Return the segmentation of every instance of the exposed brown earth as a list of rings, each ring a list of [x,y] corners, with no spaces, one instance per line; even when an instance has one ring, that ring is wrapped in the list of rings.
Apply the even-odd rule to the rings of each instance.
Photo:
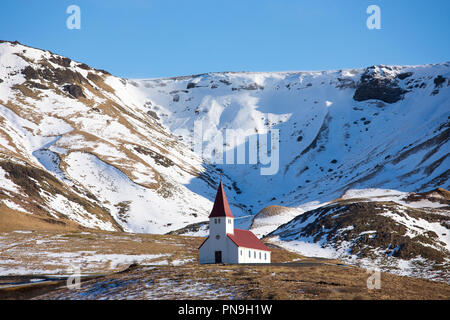
[[[358,201],[358,199],[350,199],[337,201],[331,204],[305,213],[280,227],[267,237],[279,236],[281,240],[289,241],[305,237],[311,237],[316,242],[323,240],[332,247],[338,249],[348,244],[348,254],[355,255],[359,258],[382,259],[390,259],[394,257],[399,259],[408,260],[420,257],[426,260],[421,267],[426,267],[440,274],[439,279],[448,279],[448,265],[449,253],[441,239],[448,235],[444,234],[437,235],[435,231],[418,232],[385,214],[393,215],[399,219],[405,219],[405,221],[422,221],[430,223],[437,223],[444,227],[450,223],[450,216],[422,209],[416,209],[400,205],[391,201]]]
[[[436,203],[446,204],[450,206],[450,191],[447,190],[443,188],[437,188],[435,189],[427,192],[410,194],[405,200],[405,201],[412,202],[419,201],[425,199],[426,199],[432,202],[438,202]]]
[[[93,251],[97,254],[165,254],[154,260],[127,268],[127,265],[120,265],[112,269],[105,263],[94,264],[90,270],[88,264],[85,269],[92,278],[83,278],[80,290],[71,290],[66,287],[65,277],[36,283],[26,283],[32,277],[0,277],[0,297],[4,299],[191,299],[450,299],[450,288],[448,284],[381,273],[381,289],[367,289],[367,280],[371,274],[364,269],[345,265],[336,260],[312,258],[308,258],[268,244],[273,251],[273,263],[269,265],[199,265],[197,261],[197,248],[204,239],[199,237],[171,236],[115,233],[45,232],[19,233],[0,233],[1,241],[9,241],[10,245],[1,244],[4,249],[0,255],[0,261],[11,260],[11,254],[23,265],[40,265],[45,267],[46,253],[53,252],[62,259],[70,253]],[[26,282],[19,285],[4,285],[12,282]],[[72,259],[72,263],[84,258],[80,257]],[[56,267],[47,265],[50,271]],[[32,276],[39,278],[38,273]],[[183,264],[176,263],[183,260]]]
[[[108,221],[118,229],[116,230],[123,230],[110,215],[108,211],[91,200],[95,200],[92,195],[86,193],[83,197],[66,188],[61,182],[52,175],[41,169],[10,161],[0,161],[0,166],[14,183],[21,188],[21,192],[27,195],[25,198],[22,194],[17,194],[13,201],[17,202],[22,207],[26,210],[33,213],[32,215],[10,209],[4,203],[0,203],[0,218],[4,223],[0,224],[0,231],[15,230],[25,228],[29,230],[88,230],[60,214],[57,218],[49,213],[47,208],[43,207],[42,191],[46,192],[53,195],[62,195],[68,199],[82,206],[86,211],[96,215],[105,221]],[[0,191],[0,200],[9,198],[6,193]]]
[[[450,285],[418,279],[412,279],[385,274],[381,275],[381,289],[367,289],[367,280],[370,275],[365,270],[343,266],[321,264],[300,263],[286,266],[278,265],[211,265],[160,266],[156,268],[138,266],[126,272],[107,276],[103,278],[91,280],[82,283],[79,291],[62,288],[36,297],[36,299],[97,299],[101,298],[116,299],[254,299],[344,299],[348,300],[373,299],[448,299],[450,295]]]
[[[377,99],[383,101],[387,103],[393,103],[399,101],[407,91],[399,86],[396,79],[383,78],[374,73],[375,67],[366,68],[365,73],[361,77],[354,94],[353,98],[357,101],[363,101],[371,99]],[[398,75],[402,78],[403,76]]]

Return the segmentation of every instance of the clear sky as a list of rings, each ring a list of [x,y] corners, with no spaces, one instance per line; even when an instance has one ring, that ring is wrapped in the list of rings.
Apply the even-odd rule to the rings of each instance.
[[[38,1],[20,0],[0,1],[0,40],[17,40],[24,44],[52,51],[123,77],[132,78],[150,78],[193,74],[214,71],[264,71],[323,70],[362,67],[378,64],[420,64],[450,61],[450,0],[444,0],[205,0],[129,0],[125,1],[107,0],[42,0]],[[66,27],[67,7],[74,4],[81,8],[81,30],[70,30]],[[373,3],[381,8],[381,30],[369,30],[366,25],[367,15],[366,10]]]

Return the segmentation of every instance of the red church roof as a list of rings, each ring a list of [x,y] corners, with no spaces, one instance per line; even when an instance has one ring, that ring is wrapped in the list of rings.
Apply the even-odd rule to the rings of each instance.
[[[234,234],[231,234],[227,233],[227,235],[238,247],[242,247],[260,250],[269,251],[270,251],[270,249],[264,245],[264,243],[255,236],[251,231],[247,230],[238,229],[234,228]]]
[[[234,217],[230,210],[226,196],[223,187],[222,182],[220,182],[218,189],[213,207],[211,212],[209,216],[209,218],[214,217]]]

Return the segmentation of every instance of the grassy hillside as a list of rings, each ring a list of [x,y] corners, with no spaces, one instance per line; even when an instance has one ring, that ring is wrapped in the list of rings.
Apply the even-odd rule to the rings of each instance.
[[[308,258],[269,244],[273,252],[273,263],[269,265],[198,265],[197,248],[204,238],[170,235],[155,235],[102,232],[16,232],[0,233],[0,246],[5,249],[0,253],[0,297],[8,299],[26,298],[47,299],[198,299],[389,299],[448,299],[450,295],[450,286],[444,283],[398,276],[382,273],[380,290],[367,289],[367,279],[370,275],[365,269],[349,266],[331,259]],[[91,276],[83,278],[79,291],[66,289],[66,281],[63,274],[67,274],[69,265],[79,265],[83,275]],[[30,276],[6,276],[5,270],[17,270]],[[60,275],[51,280],[42,273]]]

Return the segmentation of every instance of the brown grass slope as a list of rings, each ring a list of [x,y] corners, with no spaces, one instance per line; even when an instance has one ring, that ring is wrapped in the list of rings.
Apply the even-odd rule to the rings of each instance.
[[[0,200],[7,199],[17,204],[28,213],[10,209],[5,204],[0,202],[0,231],[21,230],[21,229],[32,230],[59,230],[88,229],[71,220],[62,214],[55,212],[50,213],[51,209],[46,205],[46,201],[42,197],[43,192],[53,195],[60,195],[69,200],[81,206],[88,212],[94,215],[103,221],[111,223],[118,231],[122,229],[110,215],[108,210],[98,205],[94,196],[87,193],[76,192],[47,172],[41,169],[28,164],[23,164],[12,161],[0,161],[0,167],[5,171],[7,176],[20,190],[11,197],[11,192],[7,192],[0,190]]]
[[[396,258],[406,260],[421,258],[426,259],[422,266],[437,272],[448,281],[448,273],[450,254],[441,238],[449,234],[438,234],[431,230],[414,231],[406,225],[385,214],[392,214],[405,221],[417,221],[421,220],[430,223],[437,223],[448,230],[450,226],[450,215],[431,209],[420,209],[403,206],[391,201],[358,201],[358,199],[348,199],[334,202],[323,207],[307,212],[284,224],[267,236],[267,239],[277,235],[281,240],[289,241],[306,237],[311,237],[314,242],[325,241],[328,245],[337,249],[348,244],[348,255],[355,255],[359,258],[379,259]],[[424,229],[415,225],[413,226],[420,229]]]
[[[38,284],[24,284],[17,286],[2,287],[2,283],[18,281],[26,281],[27,277],[0,277],[0,297],[4,299],[194,299],[446,299],[450,298],[450,288],[448,284],[381,273],[381,289],[367,289],[367,280],[370,274],[363,269],[343,264],[336,260],[308,258],[269,244],[273,252],[273,265],[199,265],[197,248],[204,238],[169,235],[152,235],[103,232],[33,232],[28,234],[22,233],[0,233],[0,239],[6,237],[18,245],[11,247],[9,254],[24,260],[21,264],[32,264],[34,258],[41,261],[34,261],[39,265],[44,265],[46,252],[60,252],[62,257],[67,252],[94,250],[99,254],[113,253],[118,254],[166,254],[150,262],[132,266],[122,265],[110,270],[107,264],[88,270],[91,276],[83,279],[79,291],[66,288],[64,279],[57,281],[45,281]],[[1,252],[0,260],[11,260],[7,253]],[[57,240],[66,239],[66,245],[62,246]],[[186,262],[181,265],[176,264],[181,259]],[[48,240],[43,243],[38,244],[36,240]],[[167,259],[169,264],[160,264]],[[24,253],[25,245],[29,253]],[[40,275],[33,275],[34,279]]]

